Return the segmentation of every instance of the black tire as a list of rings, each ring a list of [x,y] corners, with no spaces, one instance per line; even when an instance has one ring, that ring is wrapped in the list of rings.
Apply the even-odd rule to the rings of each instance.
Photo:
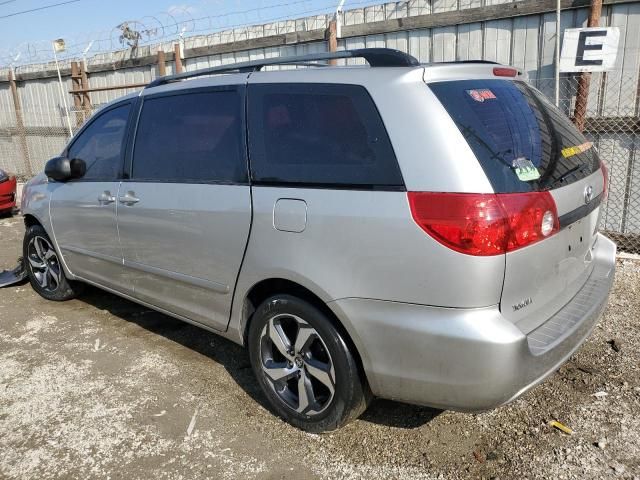
[[[293,426],[312,433],[319,433],[336,429],[359,417],[366,410],[371,398],[370,390],[346,341],[329,319],[326,314],[311,304],[292,295],[278,295],[265,300],[253,314],[249,329],[248,344],[251,363],[254,373],[274,412]],[[284,333],[285,342],[280,346],[291,345],[286,357],[280,354],[280,350],[270,338],[271,328]],[[265,370],[284,372],[287,367],[297,370],[293,377],[283,376],[284,380],[272,380]],[[305,401],[300,399],[301,384],[305,385],[305,397],[309,406],[304,409]],[[297,350],[298,339],[308,338],[304,348]],[[326,371],[330,372],[320,381],[315,375]],[[325,386],[330,383],[333,387],[333,391]]]
[[[63,301],[75,298],[83,291],[84,284],[67,280],[58,256],[48,235],[42,226],[36,224],[27,228],[23,242],[23,261],[31,286],[39,295],[48,300],[57,301]]]

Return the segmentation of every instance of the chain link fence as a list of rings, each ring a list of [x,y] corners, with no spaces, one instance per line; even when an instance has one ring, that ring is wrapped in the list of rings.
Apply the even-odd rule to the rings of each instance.
[[[584,117],[584,135],[592,142],[608,169],[608,198],[602,208],[600,229],[618,243],[619,250],[640,255],[640,114],[639,110],[640,86],[638,73],[629,74],[613,71],[602,73],[592,73],[590,79]],[[559,108],[575,122],[576,108],[580,79],[580,74],[572,74],[561,77]],[[555,79],[530,79],[530,82],[548,96],[552,102],[555,98]]]
[[[0,167],[14,174],[21,180],[25,180],[43,170],[45,162],[63,150],[70,137],[70,131],[73,135],[96,108],[86,111],[69,109],[69,116],[70,130],[64,107],[57,107],[53,109],[29,110],[21,110],[17,116],[15,110],[9,111],[2,109],[0,113]]]
[[[597,149],[609,171],[608,198],[602,209],[600,228],[617,242],[620,250],[632,253],[640,253],[640,140],[639,87],[638,74],[623,74],[618,72],[592,73],[584,121],[584,133]],[[46,161],[62,151],[69,138],[69,124],[73,134],[97,107],[86,108],[70,107],[68,123],[64,107],[23,110],[18,119],[13,108],[0,108],[0,167],[14,173],[20,178],[25,179],[42,170]],[[560,108],[569,118],[574,118],[579,80],[579,74],[563,75],[560,82]],[[551,101],[555,102],[555,80],[551,78],[529,78],[530,82],[544,93]]]

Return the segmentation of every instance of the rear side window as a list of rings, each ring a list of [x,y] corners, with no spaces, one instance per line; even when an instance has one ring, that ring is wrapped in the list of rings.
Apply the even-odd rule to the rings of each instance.
[[[241,95],[235,90],[223,90],[170,95],[149,98],[144,100],[135,139],[132,178],[139,180],[192,183],[247,183],[247,171],[245,158],[243,154],[242,111]]]
[[[249,86],[249,139],[252,180],[258,183],[270,183],[315,186],[397,189],[403,187],[403,182],[391,144],[380,116],[370,96],[364,88],[350,85],[299,84],[268,84]]]
[[[490,80],[470,80],[435,83],[428,85],[449,113],[481,164],[495,191],[499,193],[537,191],[553,189],[575,182],[595,172],[599,167],[599,159],[591,143],[574,127],[572,123],[539,92],[522,81]]]
[[[84,160],[86,164],[86,173],[81,180],[88,181],[111,181],[118,178],[121,167],[122,153],[127,123],[131,106],[127,103],[102,113],[81,132],[69,149],[67,156],[72,159],[78,158]]]

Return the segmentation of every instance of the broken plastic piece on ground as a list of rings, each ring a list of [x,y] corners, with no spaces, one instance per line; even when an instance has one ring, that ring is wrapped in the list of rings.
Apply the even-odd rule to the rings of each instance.
[[[557,421],[553,420],[549,422],[549,426],[554,427],[567,434],[571,435],[573,432],[573,430],[567,426]]]
[[[9,286],[23,282],[27,277],[27,273],[25,268],[23,262],[22,258],[18,258],[18,265],[12,270],[4,270],[0,272],[0,288],[3,287]]]

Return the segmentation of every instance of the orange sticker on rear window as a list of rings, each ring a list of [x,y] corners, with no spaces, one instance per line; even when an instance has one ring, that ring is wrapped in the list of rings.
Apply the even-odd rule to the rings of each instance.
[[[561,150],[561,153],[563,157],[567,158],[584,152],[592,147],[592,142],[584,142],[583,144],[571,147],[567,147]]]
[[[489,89],[475,89],[471,90],[465,90],[471,98],[478,102],[484,102],[485,100],[496,99],[495,94]]]

